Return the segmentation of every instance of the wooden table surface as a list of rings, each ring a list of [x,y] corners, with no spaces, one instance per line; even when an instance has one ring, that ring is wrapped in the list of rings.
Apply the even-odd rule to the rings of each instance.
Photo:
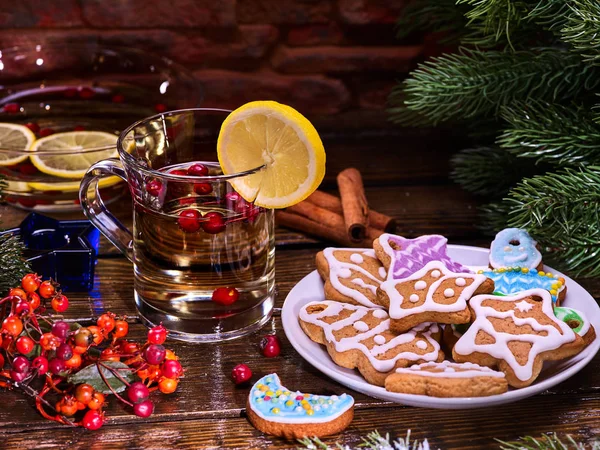
[[[277,308],[273,319],[259,332],[247,338],[216,344],[192,345],[170,340],[166,342],[179,356],[186,373],[174,395],[154,394],[155,412],[149,419],[137,418],[113,399],[107,411],[108,420],[98,432],[69,428],[44,419],[36,412],[31,401],[16,392],[0,392],[0,448],[13,449],[36,448],[69,448],[73,449],[120,448],[138,449],[159,448],[296,448],[296,443],[267,436],[253,428],[246,419],[244,408],[248,387],[237,388],[230,379],[231,368],[239,363],[249,364],[254,373],[254,379],[275,371],[289,388],[323,394],[348,392],[356,397],[355,419],[343,433],[325,439],[329,444],[337,441],[352,445],[360,443],[360,437],[373,430],[404,437],[409,429],[415,439],[428,438],[432,449],[478,449],[499,448],[494,438],[506,440],[553,431],[586,441],[600,435],[600,355],[572,378],[537,396],[507,405],[480,409],[448,411],[410,407],[378,400],[350,390],[325,376],[300,357],[288,342],[281,326],[280,309],[288,292],[303,277],[315,269],[314,255],[328,244],[292,231],[278,228],[276,259]],[[371,207],[398,218],[398,233],[410,236],[431,233],[445,234],[452,243],[486,246],[490,241],[477,232],[477,202],[448,181],[448,158],[458,145],[450,136],[437,133],[405,132],[397,135],[382,134],[357,135],[346,138],[324,136],[328,160],[324,189],[335,192],[335,175],[344,168],[354,166],[362,171]],[[134,316],[132,265],[104,241],[93,290],[88,293],[72,293],[68,318],[91,319],[107,311]],[[283,344],[281,356],[271,359],[263,358],[258,349],[258,341],[266,332],[275,332]],[[27,213],[4,206],[0,208],[0,216],[4,227],[16,226]],[[600,298],[600,281],[578,279],[596,299]],[[126,198],[117,208],[117,215],[130,224],[129,204]],[[138,324],[131,326],[131,335],[143,339],[145,328]],[[55,217],[81,217],[77,213]]]

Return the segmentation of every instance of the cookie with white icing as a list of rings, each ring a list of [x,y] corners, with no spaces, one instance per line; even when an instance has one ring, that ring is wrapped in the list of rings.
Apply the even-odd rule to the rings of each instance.
[[[543,270],[542,256],[537,247],[537,243],[525,230],[516,228],[508,228],[499,232],[496,236],[490,247],[489,263],[491,268],[496,269],[507,267],[525,267],[530,269]]]
[[[442,261],[448,269],[454,272],[461,273],[472,273],[468,268],[453,260],[447,255],[447,240],[444,236],[438,235],[425,235],[412,239],[405,238],[401,236],[386,233],[374,240],[373,247],[377,256],[388,272],[387,279],[401,279],[409,276],[420,270],[427,264],[432,261]]]
[[[438,363],[430,362],[405,368],[400,368],[385,379],[385,389],[391,392],[446,398],[455,397],[481,397],[501,394],[508,391],[508,384],[504,373],[493,370],[487,367],[471,363],[455,363],[447,361]]]
[[[384,309],[370,308],[333,301],[310,302],[302,307],[299,314],[299,322],[303,330],[313,341],[326,346],[328,352],[336,364],[349,369],[357,368],[368,383],[384,386],[385,378],[397,368],[428,361],[442,361],[445,357],[439,346],[440,330],[437,324],[423,324],[402,334],[393,333],[390,329],[390,319]]]
[[[469,323],[471,316],[467,302],[473,295],[493,292],[494,286],[493,282],[483,275],[468,273],[452,273],[442,261],[431,261],[422,268],[406,278],[394,280],[389,279],[381,284],[378,290],[376,302],[388,310],[391,321],[391,331],[399,333],[404,332],[422,323],[431,322],[450,324],[456,324]]]
[[[474,320],[467,331],[462,335],[453,348],[453,359],[458,362],[470,362],[496,368],[505,373],[509,385],[518,388],[530,386],[539,375],[544,361],[559,360],[573,356],[580,352],[586,346],[583,338],[574,332],[569,325],[555,316],[550,293],[543,289],[533,289],[509,296],[479,295],[471,298],[469,304]]]
[[[317,254],[316,259],[317,269],[324,281],[325,299],[370,307],[379,307],[374,303],[377,289],[382,281],[386,279],[386,271],[372,249],[327,248]]]
[[[255,383],[249,393],[246,405],[246,409],[249,421],[259,430],[265,433],[290,439],[296,439],[315,436],[320,437],[338,433],[346,428],[353,420],[354,398],[348,394],[334,395],[330,396],[304,393],[297,391],[292,391],[282,385],[277,374],[273,373],[263,377]]]

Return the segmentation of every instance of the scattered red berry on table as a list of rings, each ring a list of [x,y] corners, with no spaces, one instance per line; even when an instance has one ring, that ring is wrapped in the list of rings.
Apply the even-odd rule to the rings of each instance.
[[[84,383],[78,385],[75,390],[75,396],[78,401],[85,405],[87,405],[91,400],[93,396],[94,391],[95,391],[93,387],[88,384]]]
[[[52,374],[56,375],[60,375],[61,373],[66,372],[67,368],[65,361],[59,358],[54,358],[50,360],[49,361],[49,370]]]
[[[9,296],[14,296],[18,297],[23,300],[26,300],[27,298],[27,294],[23,289],[19,288],[11,288],[9,292]]]
[[[232,373],[232,378],[236,384],[240,384],[248,382],[252,376],[252,372],[250,368],[245,364],[238,364],[233,368]]]
[[[279,338],[275,335],[267,335],[261,339],[260,344],[260,348],[264,356],[270,358],[274,357],[279,356],[281,349]]]
[[[73,355],[73,351],[71,346],[69,344],[63,343],[57,348],[56,353],[56,357],[64,361],[67,361],[71,359]]]
[[[22,356],[17,356],[13,359],[12,366],[12,370],[16,372],[22,373],[26,373],[28,372],[30,367],[30,363],[28,359],[26,357]]]
[[[128,333],[129,329],[129,325],[126,321],[122,320],[116,320],[115,322],[115,326],[113,332],[113,337],[118,338],[125,337]]]
[[[134,382],[129,386],[127,390],[127,394],[129,399],[132,403],[139,403],[145,400],[149,397],[150,393],[148,389],[144,383],[140,382]]]
[[[148,364],[153,365],[157,365],[162,363],[165,357],[166,353],[165,348],[161,345],[155,344],[151,344],[145,349],[144,354],[144,358]]]
[[[186,232],[195,232],[199,230],[201,226],[200,217],[201,219],[201,214],[197,210],[193,209],[185,209],[179,213],[178,223],[181,229]]]
[[[105,397],[102,393],[95,391],[87,405],[89,409],[94,410],[96,410],[101,409],[105,402]]]
[[[210,234],[217,234],[225,230],[226,226],[225,222],[224,217],[221,213],[217,212],[209,212],[203,216],[204,220],[202,223],[202,227],[204,231]]]
[[[114,314],[102,314],[97,320],[97,326],[106,333],[110,333],[115,327],[115,323]]]
[[[16,337],[20,335],[23,330],[23,323],[18,317],[14,316],[9,316],[3,321],[2,328],[5,332],[12,336]]]
[[[55,295],[56,291],[55,287],[54,286],[51,281],[47,280],[41,283],[38,290],[40,296],[45,299],[49,299]]]
[[[37,370],[38,375],[42,375],[46,374],[49,368],[49,363],[46,357],[42,356],[37,356],[33,361],[31,365],[32,369]]]
[[[18,316],[23,316],[27,314],[31,311],[31,307],[27,301],[19,300],[16,304],[14,314]]]
[[[69,304],[68,298],[64,295],[62,294],[58,294],[52,299],[51,304],[53,310],[59,313],[65,312],[68,308]]]
[[[223,305],[228,306],[234,303],[238,300],[240,295],[238,290],[234,288],[225,287],[221,287],[214,290],[212,294],[212,301]]]
[[[133,409],[136,416],[144,418],[150,417],[154,410],[154,405],[152,401],[148,399],[134,405]]]
[[[26,336],[21,336],[16,340],[15,344],[17,351],[23,355],[26,355],[30,353],[33,349],[35,345],[35,343],[30,337]]]
[[[161,392],[165,394],[169,394],[174,392],[177,388],[178,382],[178,380],[164,377],[162,377],[159,381],[158,387]]]
[[[183,369],[180,363],[176,360],[165,360],[162,366],[161,370],[164,377],[172,379],[176,379],[180,377],[183,373]]]
[[[70,331],[70,326],[67,322],[61,321],[56,321],[52,326],[51,333],[59,338],[65,341]]]
[[[31,310],[35,310],[41,305],[40,296],[35,293],[28,293],[26,297],[31,309]]]

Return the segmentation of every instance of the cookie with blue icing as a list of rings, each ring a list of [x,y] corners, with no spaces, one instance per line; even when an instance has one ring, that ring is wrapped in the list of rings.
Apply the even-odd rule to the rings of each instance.
[[[347,394],[329,396],[304,393],[293,391],[283,386],[277,374],[273,373],[263,377],[251,388],[247,401],[247,414],[250,421],[257,429],[265,433],[290,439],[298,439],[303,437],[326,436],[340,432],[350,424],[353,418],[354,398]]]
[[[480,270],[479,273],[494,281],[494,294],[499,295],[508,295],[515,294],[530,289],[540,288],[549,291],[554,305],[559,306],[566,296],[566,286],[565,279],[555,274],[548,272],[539,271],[525,267],[512,267],[490,270]]]
[[[516,228],[508,228],[499,232],[491,244],[489,259],[490,266],[494,269],[517,266],[532,269],[543,270],[542,256],[537,247],[537,243],[525,230]]]

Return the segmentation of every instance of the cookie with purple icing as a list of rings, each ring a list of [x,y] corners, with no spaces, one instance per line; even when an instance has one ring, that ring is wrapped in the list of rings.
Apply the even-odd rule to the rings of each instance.
[[[390,318],[384,309],[371,308],[332,301],[318,301],[305,304],[299,312],[299,324],[310,339],[325,346],[332,359],[337,365],[350,369],[358,369],[367,382],[376,385],[383,386],[386,377],[397,368],[428,361],[442,361],[445,357],[439,346],[440,330],[437,324],[431,323],[421,325],[404,333],[395,333],[390,330]]]
[[[450,271],[460,273],[470,273],[472,271],[452,259],[447,255],[447,239],[440,235],[425,235],[412,239],[408,239],[401,236],[386,233],[374,240],[373,247],[378,258],[388,272],[387,279],[400,279],[408,277],[421,269],[428,263],[432,261],[441,261]]]
[[[334,248],[326,248],[316,255],[316,268],[324,281],[325,299],[370,307],[378,307],[374,302],[377,289],[382,281],[386,279],[386,271],[372,249]]]
[[[461,324],[470,322],[471,316],[467,302],[473,295],[493,292],[494,286],[493,282],[483,275],[468,273],[455,273],[449,270],[443,262],[434,260],[429,262],[416,272],[402,279],[389,279],[381,284],[378,290],[377,303],[389,312],[391,322],[390,327],[393,332],[402,333],[422,323],[431,322],[449,324]]]
[[[385,389],[391,392],[446,398],[457,397],[481,397],[501,394],[508,391],[508,384],[504,373],[493,370],[487,367],[471,363],[455,363],[447,361],[437,363],[431,362],[398,369],[385,379]]]
[[[246,405],[246,409],[249,421],[259,430],[265,433],[289,439],[296,439],[315,436],[320,437],[338,433],[345,429],[353,421],[354,405],[354,400],[352,396],[345,394],[328,396],[304,393],[290,390],[282,385],[277,374],[273,373],[265,376],[255,383],[249,393]]]

